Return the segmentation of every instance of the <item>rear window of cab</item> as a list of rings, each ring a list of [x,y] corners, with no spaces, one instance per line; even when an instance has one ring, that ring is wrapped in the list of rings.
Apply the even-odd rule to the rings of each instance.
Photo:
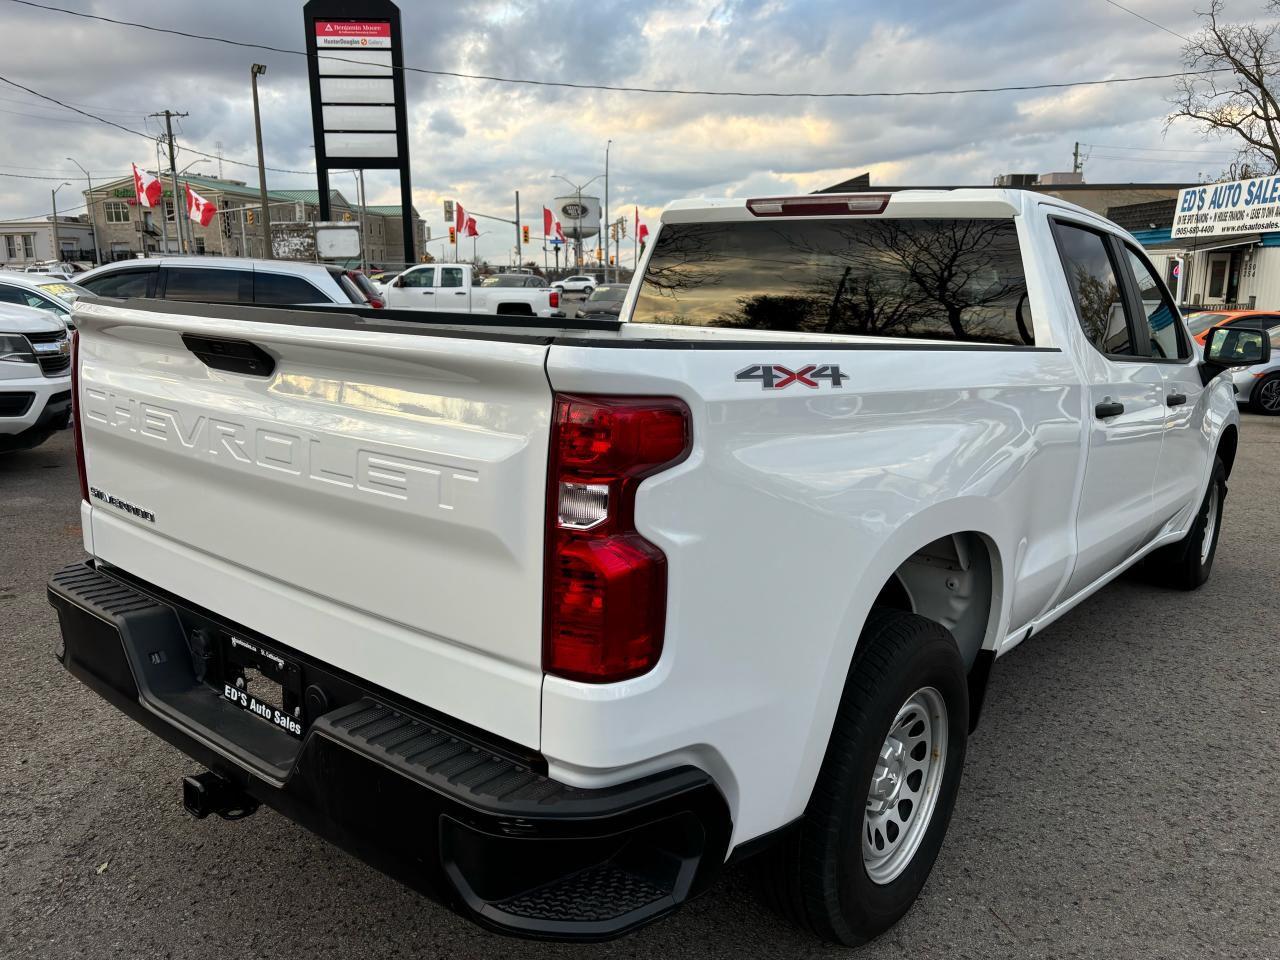
[[[635,322],[836,335],[857,335],[1031,346],[1035,341],[1023,262],[1014,223],[1011,219],[876,218],[872,219],[774,220],[662,225],[631,318]]]

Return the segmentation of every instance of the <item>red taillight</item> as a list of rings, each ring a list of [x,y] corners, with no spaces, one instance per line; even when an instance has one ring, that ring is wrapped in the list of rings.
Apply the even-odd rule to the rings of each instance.
[[[560,304],[560,295],[558,291],[552,290],[549,295],[550,308],[558,308]]]
[[[644,673],[656,664],[662,648],[666,608],[666,558],[660,549],[642,537],[633,525],[636,487],[645,478],[683,461],[691,447],[690,411],[676,398],[578,396],[557,394],[551,444],[547,516],[543,664],[546,672],[584,682],[615,682]]]
[[[88,486],[80,408],[80,395],[79,334],[78,330],[71,330],[71,357],[72,411],[73,437],[79,483],[82,500],[86,502],[90,500]]]
[[[369,296],[367,298],[369,306],[374,308],[381,309],[385,307],[385,304],[383,300],[377,297]]]
[[[816,194],[807,196],[749,199],[745,205],[753,215],[765,217],[774,216],[834,216],[858,214],[878,214],[884,211],[890,199],[888,194]]]

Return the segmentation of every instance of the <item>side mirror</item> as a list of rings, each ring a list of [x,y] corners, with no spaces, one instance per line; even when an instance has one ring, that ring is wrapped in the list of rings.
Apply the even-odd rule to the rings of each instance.
[[[398,277],[392,281],[391,286],[399,288],[404,286],[404,282],[403,277]]]
[[[1202,380],[1206,383],[1224,370],[1234,367],[1251,366],[1268,363],[1271,357],[1271,348],[1269,332],[1264,330],[1241,328],[1236,326],[1214,328],[1207,339],[1204,350],[1204,360],[1201,366]]]

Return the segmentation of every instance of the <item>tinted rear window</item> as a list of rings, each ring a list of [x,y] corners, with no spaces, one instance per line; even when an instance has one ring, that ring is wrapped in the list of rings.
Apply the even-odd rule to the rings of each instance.
[[[232,269],[189,267],[165,267],[164,299],[187,300],[202,302],[251,303],[253,286],[252,272]]]
[[[258,304],[268,304],[281,305],[331,302],[329,297],[323,294],[314,286],[302,278],[290,275],[271,273],[257,270],[254,279],[254,302]]]
[[[632,314],[633,321],[776,331],[969,341],[1014,345],[1034,345],[1034,334],[1020,249],[1012,219],[875,219],[856,220],[774,221],[663,225]]]
[[[149,297],[154,291],[155,269],[131,269],[106,274],[87,279],[83,285],[95,295],[120,298]]]

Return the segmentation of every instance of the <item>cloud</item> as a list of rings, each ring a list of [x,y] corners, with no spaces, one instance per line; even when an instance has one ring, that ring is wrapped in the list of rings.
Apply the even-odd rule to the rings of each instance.
[[[1085,168],[1090,181],[1190,179],[1222,169],[1232,151],[1179,126],[1163,138],[1168,82],[977,96],[814,99],[751,97],[685,97],[518,85],[409,73],[407,79],[414,200],[439,237],[443,232],[441,200],[459,199],[478,212],[510,217],[519,190],[523,215],[537,229],[540,204],[568,188],[554,174],[580,183],[603,173],[608,140],[610,207],[629,216],[635,205],[651,220],[670,199],[693,195],[725,196],[811,190],[869,169],[879,183],[988,183],[999,172],[1069,169],[1074,142],[1219,151],[1221,156],[1098,149]],[[863,91],[969,87],[1172,71],[1178,64],[1178,41],[1109,5],[1073,8],[1071,16],[1034,0],[889,6],[864,0],[656,0],[651,4],[604,0],[585,5],[553,0],[475,0],[459,15],[441,16],[439,5],[402,3],[406,63],[431,69],[584,83],[752,91]],[[161,129],[147,114],[167,108],[189,113],[179,124],[180,167],[221,142],[225,176],[257,182],[248,66],[267,64],[260,86],[267,165],[304,172],[313,166],[311,116],[303,57],[137,31],[3,3],[0,27],[25,41],[8,46],[0,74],[151,134]],[[71,178],[73,156],[99,177],[124,176],[130,161],[154,162],[154,145],[48,105],[0,84],[0,136],[8,146],[0,172]],[[81,10],[297,50],[304,42],[301,3],[225,0],[217,4],[147,0],[79,0]],[[0,219],[47,211],[51,182],[0,176]],[[390,173],[367,171],[370,202],[396,202],[399,183]],[[1182,34],[1196,29],[1193,13],[1170,8],[1148,13]],[[507,231],[495,223],[479,251],[500,259],[508,255]],[[267,182],[278,189],[314,187],[312,176],[272,172]],[[354,197],[353,177],[335,173],[333,186]],[[214,174],[212,160],[194,169]]]

